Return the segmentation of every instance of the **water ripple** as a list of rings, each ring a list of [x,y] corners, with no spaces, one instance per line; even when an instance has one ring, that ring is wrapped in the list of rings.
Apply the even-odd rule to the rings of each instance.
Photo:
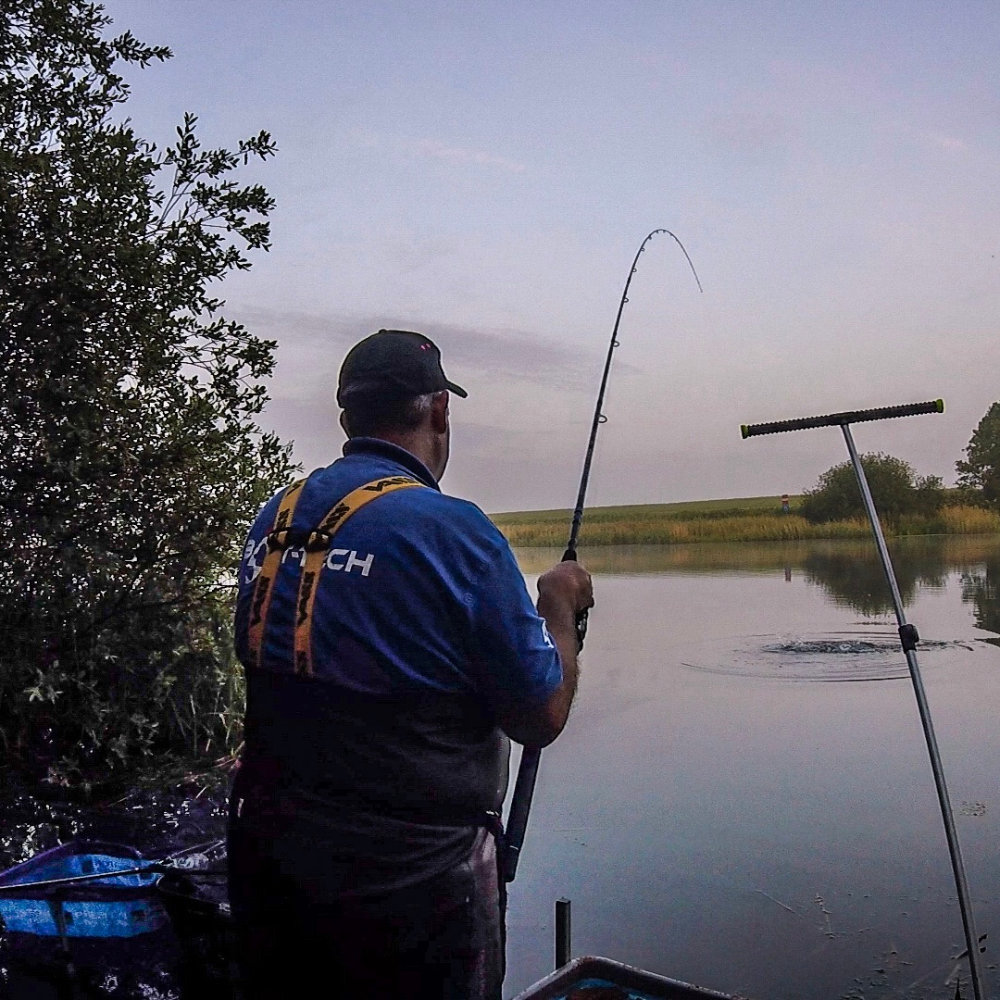
[[[835,682],[897,680],[909,677],[909,669],[896,631],[828,633],[791,636],[746,636],[700,646],[697,656],[682,658],[681,665],[704,672],[741,677],[788,679],[797,681]],[[932,669],[940,663],[942,651],[963,656],[975,650],[973,642],[957,640],[922,640],[917,647],[918,661],[922,671],[928,666]]]

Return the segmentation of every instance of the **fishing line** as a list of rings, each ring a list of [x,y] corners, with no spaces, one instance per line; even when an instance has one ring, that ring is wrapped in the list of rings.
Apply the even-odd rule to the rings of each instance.
[[[184,872],[192,870],[185,866],[174,863],[185,855],[214,850],[227,843],[223,838],[181,849],[157,860],[144,861],[141,865],[129,868],[117,869],[29,882],[11,882],[0,885],[0,894],[9,893],[13,895],[29,890],[33,891],[64,888],[90,882],[136,875],[161,875],[170,872]]]
[[[852,423],[945,411],[943,400],[938,399],[927,402],[908,404],[752,425],[740,425],[743,439],[753,436],[827,426],[841,427],[891,595],[898,625],[899,638],[907,661],[930,759],[946,834],[960,907],[975,1000],[983,999],[979,962],[980,946],[976,932],[968,886],[942,764],[916,656],[916,646],[920,639],[915,626],[907,622],[899,589],[872,496],[850,429]]]
[[[648,234],[638,248],[624,286],[611,336],[596,403],[567,545],[561,561],[576,561],[578,540],[598,429],[607,419],[602,410],[614,351],[619,346],[618,333],[631,282],[637,270],[638,262],[648,243],[658,234],[668,234],[679,246],[693,273],[699,292],[704,291],[688,252],[676,235],[667,229],[657,228]],[[504,843],[503,876],[510,883],[515,877],[528,819],[541,752],[538,748],[525,747],[522,753],[509,813]],[[577,612],[575,622],[578,650],[582,650],[587,631],[588,610]]]

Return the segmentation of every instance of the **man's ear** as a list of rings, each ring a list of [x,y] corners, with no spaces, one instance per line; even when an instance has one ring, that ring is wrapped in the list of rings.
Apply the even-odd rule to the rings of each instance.
[[[436,434],[443,434],[448,430],[449,414],[449,394],[447,390],[443,390],[433,396],[431,406],[431,425]]]
[[[340,425],[349,439],[351,435],[348,427],[346,415],[346,411],[341,411],[339,418]]]

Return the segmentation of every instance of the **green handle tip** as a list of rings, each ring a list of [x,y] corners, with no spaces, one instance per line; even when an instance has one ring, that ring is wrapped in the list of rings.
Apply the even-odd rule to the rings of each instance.
[[[744,440],[749,436],[749,425],[743,424],[739,426],[741,426],[741,436]]]
[[[944,400],[938,397],[935,401],[937,412],[942,413],[944,412],[945,408]]]

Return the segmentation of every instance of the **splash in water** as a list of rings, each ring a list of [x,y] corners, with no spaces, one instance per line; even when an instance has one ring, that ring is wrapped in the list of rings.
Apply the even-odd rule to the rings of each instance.
[[[681,659],[684,666],[705,672],[744,677],[777,678],[799,681],[835,682],[897,680],[909,677],[909,669],[895,630],[875,633],[836,633],[789,637],[781,636],[750,636],[716,642],[698,647],[698,655]],[[943,653],[962,655],[975,652],[974,644],[961,640],[930,640],[920,642],[918,647],[922,668],[933,669]]]

